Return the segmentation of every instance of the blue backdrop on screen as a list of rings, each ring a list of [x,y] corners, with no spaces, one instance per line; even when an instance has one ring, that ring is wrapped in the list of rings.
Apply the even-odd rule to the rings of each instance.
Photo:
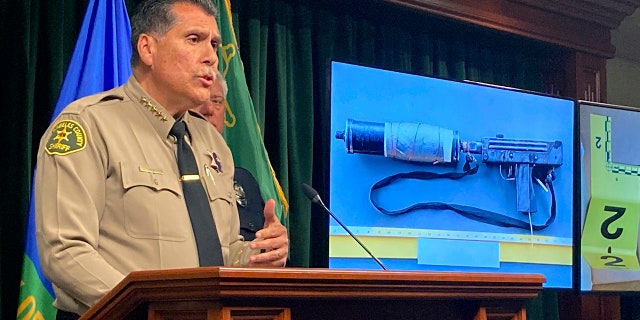
[[[541,273],[547,277],[546,287],[567,288],[572,286],[572,231],[575,102],[569,100],[483,85],[438,79],[334,62],[331,72],[330,208],[390,269],[479,272]],[[409,123],[438,130],[431,137],[444,146],[444,155],[455,153],[448,149],[453,133],[462,141],[480,141],[500,135],[504,138],[531,141],[562,142],[562,164],[554,168],[554,186],[557,217],[548,227],[537,231],[497,226],[467,218],[451,210],[417,210],[397,215],[382,214],[370,201],[371,187],[380,180],[399,173],[418,171],[444,173],[453,171],[462,172],[466,153],[461,152],[458,164],[438,164],[394,159],[388,156],[346,152],[348,131],[363,121],[382,130],[385,123]],[[388,210],[398,210],[418,203],[433,202],[471,206],[513,217],[529,225],[529,214],[516,211],[516,182],[509,178],[508,168],[483,164],[481,154],[475,154],[479,168],[477,173],[457,180],[442,179],[424,180],[403,179],[376,192],[379,205]],[[330,268],[379,268],[335,222],[330,223]],[[537,210],[530,215],[533,225],[543,225],[551,213],[551,194],[534,180],[532,184]],[[385,142],[367,140],[365,148]],[[414,147],[425,147],[425,142],[421,140]]]

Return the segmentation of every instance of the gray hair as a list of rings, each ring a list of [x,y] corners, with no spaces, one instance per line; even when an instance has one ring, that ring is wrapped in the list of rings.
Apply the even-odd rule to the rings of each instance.
[[[131,40],[132,48],[131,65],[136,66],[140,61],[140,57],[137,51],[137,42],[141,34],[145,33],[160,36],[164,36],[175,23],[175,17],[172,8],[175,3],[185,3],[194,5],[200,8],[208,14],[218,19],[219,15],[218,10],[211,0],[145,0],[139,4],[131,18]]]
[[[228,85],[226,80],[222,74],[218,69],[215,69],[213,77],[214,81],[214,82],[219,83],[222,89],[223,93],[223,98],[226,100],[228,92]]]

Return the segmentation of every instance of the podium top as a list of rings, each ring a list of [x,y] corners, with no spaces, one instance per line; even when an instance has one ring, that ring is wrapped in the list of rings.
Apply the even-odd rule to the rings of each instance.
[[[108,294],[85,314],[81,319],[103,319],[108,315],[113,318],[114,313],[126,314],[144,304],[167,301],[200,301],[221,302],[234,299],[246,299],[268,301],[287,299],[330,299],[334,300],[385,299],[429,299],[510,300],[518,303],[536,297],[545,281],[544,276],[535,274],[472,273],[352,270],[315,268],[250,268],[202,267],[197,268],[144,271],[132,272]]]

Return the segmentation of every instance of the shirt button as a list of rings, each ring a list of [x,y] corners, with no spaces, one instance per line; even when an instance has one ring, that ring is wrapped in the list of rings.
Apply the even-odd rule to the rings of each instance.
[[[157,179],[158,178],[154,178],[154,184],[156,185],[160,184],[159,183]]]

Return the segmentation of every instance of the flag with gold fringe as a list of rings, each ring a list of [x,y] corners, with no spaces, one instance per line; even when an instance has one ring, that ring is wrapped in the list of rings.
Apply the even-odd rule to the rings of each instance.
[[[225,119],[225,127],[224,136],[233,154],[235,165],[249,170],[259,183],[261,194],[264,199],[274,199],[277,204],[275,213],[284,225],[288,227],[288,203],[276,177],[265,148],[257,121],[253,103],[247,85],[243,64],[241,60],[233,27],[230,0],[215,0],[220,12],[219,28],[222,36],[222,42],[219,49],[219,67],[228,84],[229,91],[227,95]]]

